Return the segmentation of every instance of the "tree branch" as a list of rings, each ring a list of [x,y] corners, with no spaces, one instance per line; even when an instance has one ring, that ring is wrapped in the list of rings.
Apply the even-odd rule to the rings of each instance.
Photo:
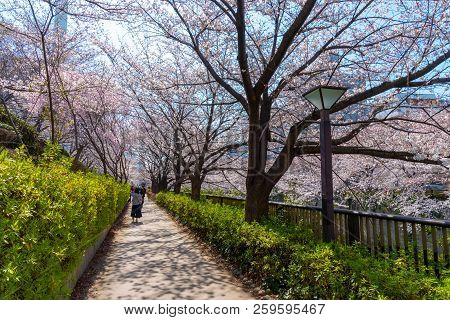
[[[412,153],[403,151],[398,151],[380,150],[371,148],[352,146],[340,146],[332,145],[332,154],[346,154],[363,155],[370,156],[387,159],[400,160],[409,162],[426,164],[439,165],[443,165],[442,160],[434,160],[425,158],[423,159]],[[299,147],[295,148],[295,156],[298,156],[314,154],[320,154],[320,147],[316,145],[306,145]]]
[[[265,90],[268,83],[281,63],[293,41],[300,30],[304,24],[306,20],[310,14],[317,0],[307,0],[302,9],[292,24],[288,29],[284,35],[282,39],[278,48],[275,53],[271,58],[261,76],[257,82],[254,87],[255,94],[258,96]]]

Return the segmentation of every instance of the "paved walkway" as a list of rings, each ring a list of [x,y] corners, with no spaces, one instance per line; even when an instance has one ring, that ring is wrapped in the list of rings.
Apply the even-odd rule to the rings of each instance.
[[[90,266],[96,270],[92,284],[89,288],[86,299],[236,299],[253,299],[251,295],[243,289],[233,276],[214,262],[212,258],[202,252],[193,238],[185,232],[161,209],[151,200],[146,199],[143,209],[143,217],[139,224],[133,224],[128,214],[105,255],[102,259],[94,259],[93,264],[102,264]]]

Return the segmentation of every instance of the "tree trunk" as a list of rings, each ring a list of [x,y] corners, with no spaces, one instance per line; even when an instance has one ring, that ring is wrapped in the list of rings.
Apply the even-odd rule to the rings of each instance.
[[[106,175],[108,174],[107,166],[106,161],[107,160],[101,159],[102,164],[103,168],[103,174]]]
[[[195,175],[190,177],[191,185],[191,198],[194,200],[198,200],[200,199],[201,187],[202,182],[200,177]]]
[[[248,222],[254,222],[252,221],[260,222],[268,217],[269,201],[269,196],[271,191],[273,187],[266,179],[267,178],[260,176],[262,177],[247,177],[248,184],[247,182],[245,205],[245,220]]]
[[[158,192],[163,192],[168,190],[168,183],[167,178],[168,177],[164,176],[160,178],[158,184]]]
[[[165,176],[156,176],[151,178],[151,192],[154,194],[158,194],[156,193],[167,191],[168,189],[168,184],[167,177]]]
[[[174,192],[175,194],[179,194],[181,192],[181,188],[182,184],[181,179],[180,180],[176,180],[174,183],[173,189],[174,187]]]
[[[156,180],[152,179],[151,182],[151,192],[154,194],[158,193],[159,189],[158,191],[159,187],[158,182]]]
[[[245,220],[249,222],[256,221],[261,221],[268,217],[268,201],[269,195],[275,183],[271,183],[266,174],[267,152],[269,134],[267,134],[268,129],[268,121],[270,114],[270,104],[265,105],[264,114],[256,112],[259,108],[259,101],[256,101],[254,107],[250,107],[249,122],[248,149],[248,165],[246,181],[246,193],[245,216]]]
[[[43,33],[41,33],[41,42],[43,54],[43,58],[45,70],[46,78],[46,83],[48,94],[49,109],[50,113],[51,133],[51,139],[52,143],[56,143],[55,126],[53,103],[51,87],[51,81],[49,68],[48,63],[46,48],[45,41],[45,37]]]
[[[181,147],[178,136],[178,129],[176,129],[174,133],[175,148],[174,155],[175,159],[173,166],[175,178],[174,187],[174,193],[178,195],[181,191],[181,187],[184,179],[183,180],[182,174],[183,176],[181,161]]]

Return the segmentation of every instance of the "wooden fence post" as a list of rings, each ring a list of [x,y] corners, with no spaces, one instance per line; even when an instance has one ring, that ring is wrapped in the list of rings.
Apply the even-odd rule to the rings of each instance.
[[[348,217],[348,225],[349,237],[349,241],[350,245],[356,242],[360,242],[360,231],[359,220],[359,216],[355,215],[347,215]]]

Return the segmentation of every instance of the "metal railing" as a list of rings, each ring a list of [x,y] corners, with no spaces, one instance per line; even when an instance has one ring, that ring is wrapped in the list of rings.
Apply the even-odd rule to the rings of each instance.
[[[345,244],[351,244],[358,242],[366,246],[375,257],[381,254],[410,257],[414,264],[414,268],[418,271],[423,270],[428,273],[431,267],[438,278],[442,270],[449,269],[449,244],[447,234],[450,227],[450,220],[442,220],[422,218],[375,212],[367,212],[336,208],[334,212],[336,241]],[[313,206],[306,206],[276,202],[269,202],[269,214],[280,216],[288,222],[306,225],[312,228],[316,240],[322,240],[322,216],[321,207]],[[245,202],[243,198],[209,195],[203,195],[212,202],[234,206],[243,206]]]

